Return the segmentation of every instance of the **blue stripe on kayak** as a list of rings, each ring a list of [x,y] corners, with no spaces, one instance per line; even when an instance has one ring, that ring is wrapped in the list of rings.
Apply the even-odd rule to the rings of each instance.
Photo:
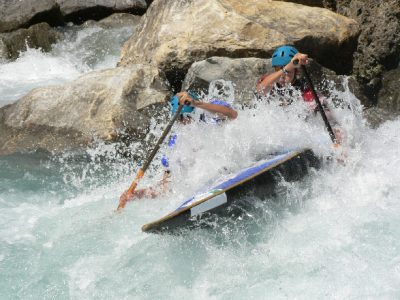
[[[290,151],[284,154],[280,154],[257,165],[253,167],[248,168],[242,171],[238,174],[231,178],[212,188],[208,189],[208,192],[203,193],[205,194],[212,193],[213,190],[225,190],[239,182],[240,182],[263,170],[268,168],[272,165],[278,163],[278,162],[286,159],[286,158],[294,153],[294,151]],[[187,206],[195,199],[197,195],[195,195],[181,204],[175,211],[177,211]],[[196,199],[197,202],[202,199]]]

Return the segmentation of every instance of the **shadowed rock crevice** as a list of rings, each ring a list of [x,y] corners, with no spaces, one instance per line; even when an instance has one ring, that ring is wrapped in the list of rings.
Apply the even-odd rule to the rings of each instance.
[[[57,6],[52,9],[48,11],[41,12],[32,17],[29,21],[21,26],[23,28],[28,28],[33,25],[40,23],[45,22],[51,26],[53,27],[62,26],[66,23],[63,17],[59,7]]]
[[[65,22],[71,22],[75,24],[79,25],[83,23],[88,20],[93,20],[97,21],[107,17],[115,13],[128,13],[136,15],[143,15],[147,9],[141,8],[135,8],[124,10],[116,10],[108,7],[100,6],[95,6],[97,7],[92,7],[84,9],[78,11],[64,16]]]

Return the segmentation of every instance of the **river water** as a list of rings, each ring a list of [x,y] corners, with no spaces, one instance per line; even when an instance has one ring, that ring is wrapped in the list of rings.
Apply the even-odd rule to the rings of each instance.
[[[200,124],[173,128],[180,136],[174,152],[169,154],[173,176],[169,192],[155,199],[146,199],[129,203],[121,215],[114,212],[120,195],[129,185],[139,164],[119,156],[113,146],[101,145],[80,155],[64,154],[51,157],[44,153],[18,154],[0,157],[0,299],[322,299],[400,299],[400,157],[400,120],[388,121],[376,129],[369,128],[362,118],[360,103],[350,92],[337,92],[347,108],[334,110],[346,133],[345,151],[346,164],[326,163],[299,182],[279,182],[279,199],[247,199],[255,204],[244,220],[230,220],[212,229],[198,229],[178,236],[156,235],[141,232],[141,226],[162,216],[176,207],[203,184],[247,166],[269,152],[288,148],[311,147],[318,155],[340,157],[341,150],[334,150],[319,118],[305,122],[301,103],[284,109],[264,103],[256,103],[255,108],[240,110],[238,119],[223,126]],[[0,66],[1,105],[13,102],[32,88],[71,80],[89,71],[113,66],[118,60],[120,44],[130,35],[129,31],[108,32],[100,29],[72,30],[67,42],[59,42],[51,53],[45,54],[30,48],[15,62],[3,62]],[[141,182],[142,186],[154,184],[161,178],[158,157]],[[160,135],[163,126],[154,122],[153,134]],[[132,152],[140,150],[132,146]]]

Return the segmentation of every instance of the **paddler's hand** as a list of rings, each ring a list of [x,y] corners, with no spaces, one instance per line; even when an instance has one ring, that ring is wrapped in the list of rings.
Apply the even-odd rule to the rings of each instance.
[[[128,191],[130,190],[127,190],[121,195],[118,207],[116,211],[116,212],[120,212],[125,207],[126,203],[132,200],[133,194]]]
[[[299,68],[302,65],[307,65],[309,63],[308,56],[307,54],[300,53],[296,53],[298,54],[295,54],[291,61],[291,63],[295,68]],[[298,63],[294,63],[295,60]]]
[[[179,99],[179,104],[182,105],[186,105],[195,106],[194,102],[196,101],[190,96],[188,92],[179,92],[181,93],[177,93],[177,95]]]

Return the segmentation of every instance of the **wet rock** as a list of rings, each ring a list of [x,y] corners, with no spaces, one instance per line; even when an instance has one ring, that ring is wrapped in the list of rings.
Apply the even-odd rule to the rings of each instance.
[[[141,16],[129,14],[127,13],[115,13],[110,16],[99,21],[89,20],[85,22],[82,26],[87,27],[99,26],[100,27],[106,29],[125,27],[126,26],[137,27],[141,19]]]
[[[68,149],[80,149],[92,144],[98,139],[109,142],[135,140],[141,139],[147,131],[151,117],[154,113],[153,105],[164,105],[165,100],[170,96],[165,78],[157,69],[148,65],[132,65],[128,67],[122,67],[89,73],[72,82],[62,85],[35,89],[13,104],[0,108],[0,154],[39,149],[56,152]]]
[[[387,111],[387,110],[376,107],[371,107],[363,111],[363,116],[371,128],[376,128],[378,127],[385,122],[394,120],[398,118],[398,114],[391,112]]]
[[[226,81],[230,81],[234,84],[235,94],[235,99],[240,102],[248,102],[252,100],[254,95],[255,87],[257,79],[262,75],[272,70],[270,59],[252,58],[241,58],[235,59],[224,57],[212,57],[205,60],[193,63],[188,72],[183,83],[182,88],[184,91],[189,89],[206,93],[207,93],[210,82],[221,79]]]
[[[224,56],[233,58],[244,57],[269,57],[275,48],[280,45],[290,43],[298,47],[300,51],[308,53],[324,65],[336,71],[347,72],[351,67],[348,63],[351,59],[355,47],[355,43],[358,33],[358,26],[355,21],[322,8],[310,7],[287,2],[273,1],[248,1],[230,0],[195,1],[154,1],[142,19],[137,31],[123,47],[120,65],[127,65],[141,62],[152,63],[166,72],[169,79],[183,78],[186,71],[192,63],[213,56]]]
[[[400,114],[400,68],[386,72],[383,76],[382,84],[382,88],[379,93],[378,98],[378,107],[392,113]]]
[[[42,23],[31,26],[27,29],[21,29],[14,31],[10,33],[4,33],[0,34],[0,57],[7,59],[16,59],[21,51],[26,51],[27,47],[34,48],[39,48],[46,52],[51,50],[52,45],[60,39],[62,38],[62,34],[56,30],[52,28],[46,23]]]
[[[60,26],[67,22],[73,22],[77,24],[81,24],[87,20],[100,20],[114,13],[121,12],[126,12],[141,15],[147,10],[147,4],[145,0],[92,0],[88,1],[66,0],[0,0],[0,32],[9,32],[21,28],[25,28],[38,23],[45,22],[52,26]]]
[[[26,28],[37,23],[46,22],[54,26],[59,25],[63,23],[56,0],[0,0],[0,32],[8,32],[20,28]]]

